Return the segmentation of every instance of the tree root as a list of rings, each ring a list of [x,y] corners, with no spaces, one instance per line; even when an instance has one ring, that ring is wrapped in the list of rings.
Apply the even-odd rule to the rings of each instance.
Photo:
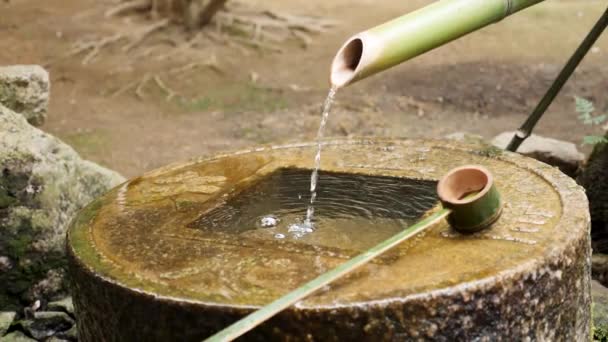
[[[215,26],[215,35],[211,39],[233,47],[241,47],[252,48],[280,53],[282,49],[277,45],[291,38],[296,39],[304,49],[313,43],[312,34],[320,34],[337,25],[336,21],[316,17],[295,15],[269,10],[257,10],[236,1],[216,0],[209,0],[204,6],[195,1],[191,2],[178,13],[181,18],[176,18],[176,14],[172,7],[175,0],[127,0],[104,12],[106,17],[112,17],[133,12],[143,12],[149,14],[154,18],[162,15],[166,18],[166,22],[160,21],[148,27],[132,38],[132,42],[125,46],[124,50],[129,51],[141,43],[146,36],[168,25],[170,21],[183,23],[191,29],[199,29],[205,26]],[[187,44],[181,48],[190,49]],[[231,42],[224,36],[228,36]]]
[[[145,96],[143,90],[145,86],[152,77],[148,72],[137,84],[135,91],[136,96],[141,100],[144,100]]]
[[[131,82],[120,88],[109,96],[110,98],[114,98],[119,96],[123,94],[134,87],[138,87],[139,89],[139,84],[144,80],[142,79],[138,80],[133,82]]]
[[[190,63],[186,65],[172,69],[167,72],[170,75],[175,75],[201,67],[208,68],[219,74],[225,74],[225,71],[218,65],[217,59],[215,55],[211,55],[207,61],[201,62],[196,62]]]
[[[197,45],[201,43],[203,36],[202,32],[197,32],[195,36],[183,43],[179,44],[179,43],[175,44],[175,48],[168,53],[160,55],[155,58],[160,61],[165,60],[175,55],[180,54],[192,49]]]
[[[99,39],[95,39],[87,41],[79,41],[75,43],[73,48],[65,57],[75,56],[88,51],[82,61],[83,66],[89,64],[95,59],[102,49],[121,40],[126,39],[130,42],[121,49],[126,52],[127,52],[136,47],[150,35],[155,32],[169,25],[169,19],[163,19],[132,33],[116,33]]]
[[[158,30],[159,30],[169,25],[170,21],[169,19],[163,19],[156,22],[151,25],[145,27],[140,30],[132,35],[130,43],[123,47],[123,51],[127,52],[131,50],[137,46],[151,34]]]
[[[213,28],[198,32],[191,40],[181,44],[173,42],[175,50],[163,55],[156,57],[159,61],[192,49],[206,38],[212,41],[237,49],[245,55],[249,55],[248,49],[252,48],[275,53],[283,53],[280,44],[291,38],[295,38],[304,49],[314,43],[311,35],[321,33],[332,27],[338,25],[336,21],[308,16],[300,16],[267,10],[260,11],[252,9],[237,2],[231,1],[224,5],[225,1],[215,0],[208,4],[214,4]],[[172,17],[166,17],[132,32],[121,31],[101,38],[76,42],[71,50],[65,55],[59,59],[85,54],[82,60],[83,65],[91,64],[103,49],[124,40],[126,44],[122,47],[122,51],[129,52],[141,45],[146,39],[155,33],[168,27],[172,21]],[[105,17],[109,18],[133,12],[147,12],[157,14],[160,0],[126,0],[109,9],[104,13]],[[149,57],[153,51],[152,47],[139,54],[140,57]],[[46,64],[49,66],[57,60]],[[222,6],[218,7],[221,2]]]
[[[207,31],[204,33],[206,37],[215,42],[224,45],[237,49],[245,56],[249,56],[251,52],[241,45],[236,43],[223,35],[223,34],[216,32],[211,31]]]
[[[123,14],[131,12],[137,12],[150,10],[152,7],[152,2],[149,0],[130,0],[132,1],[123,2],[116,6],[111,8],[104,13],[105,18],[109,18],[115,16],[123,15]]]
[[[87,65],[98,55],[102,48],[113,43],[125,38],[124,34],[118,33],[117,34],[111,35],[98,40],[86,41],[80,41],[74,44],[74,48],[69,52],[66,57],[73,56],[80,54],[84,52],[88,51],[82,61],[82,65]]]
[[[238,49],[243,56],[250,55],[252,48],[275,53],[284,52],[280,45],[290,39],[296,39],[304,49],[313,44],[312,35],[322,33],[337,25],[336,21],[310,16],[300,16],[268,10],[257,10],[236,1],[212,0],[206,4],[216,6],[212,8],[215,14],[205,29],[198,31],[191,39],[184,41],[181,37],[174,39],[167,35],[156,37],[155,42],[161,41],[169,43],[174,48],[170,52],[154,57],[155,47],[150,45],[134,54],[138,58],[156,58],[159,62],[176,55],[181,55],[197,48],[208,42],[214,42]],[[91,64],[103,50],[120,43],[124,44],[120,49],[124,52],[129,52],[139,47],[149,38],[176,22],[185,22],[188,18],[175,18],[173,13],[164,13],[167,6],[171,7],[177,0],[119,0],[118,4],[103,13],[107,19],[136,12],[150,14],[152,18],[163,17],[146,26],[139,26],[134,29],[123,29],[104,37],[77,41],[69,52],[58,59],[83,55],[82,65]],[[217,60],[213,54],[207,61],[191,63],[157,74],[146,73],[141,79],[128,83],[109,96],[116,97],[134,89],[135,95],[142,101],[145,97],[145,89],[151,81],[166,94],[168,101],[181,96],[164,82],[163,78],[187,72],[200,67],[208,68],[220,74],[225,73],[218,64]],[[305,91],[296,86],[293,91]],[[197,20],[206,19],[199,16]],[[50,62],[47,66],[57,61]]]
[[[153,73],[146,73],[141,79],[131,82],[120,88],[109,96],[111,98],[115,98],[134,88],[134,92],[137,98],[143,101],[146,97],[145,88],[150,81],[153,81],[166,95],[166,101],[170,101],[177,97],[181,97],[178,92],[169,87],[162,81],[161,77],[168,76],[175,76],[197,68],[205,67],[223,75],[224,71],[218,66],[216,55],[212,55],[207,61],[190,63],[161,73],[151,74]]]
[[[282,13],[268,10],[262,11],[254,11],[240,7],[232,7],[224,11],[217,13],[215,18],[216,26],[221,29],[225,28],[228,32],[236,30],[237,32],[249,36],[251,41],[256,43],[250,43],[246,45],[269,50],[280,53],[280,49],[268,43],[262,44],[258,42],[266,42],[281,43],[285,41],[290,37],[295,37],[301,44],[305,48],[312,44],[313,40],[310,34],[320,34],[339,24],[335,21],[308,16],[300,16]]]
[[[311,33],[322,33],[328,31],[326,30],[338,25],[338,22],[333,20],[318,18],[310,16],[300,16],[272,11],[267,10],[262,13],[283,23],[291,30],[298,30]]]
[[[177,93],[167,86],[165,84],[160,78],[157,74],[156,76],[153,77],[153,79],[159,88],[165,92],[167,96],[166,97],[166,101],[170,101],[177,95],[179,95]]]
[[[292,33],[294,37],[298,38],[301,42],[302,47],[306,49],[307,48],[311,45],[313,40],[312,39],[309,35],[304,32],[297,30],[291,30],[291,34]]]

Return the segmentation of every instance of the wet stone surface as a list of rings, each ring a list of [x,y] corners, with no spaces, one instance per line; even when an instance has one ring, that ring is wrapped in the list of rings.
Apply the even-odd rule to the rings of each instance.
[[[555,169],[535,161],[489,147],[472,148],[456,143],[378,139],[326,141],[318,197],[319,228],[303,237],[294,236],[288,227],[306,210],[306,191],[298,197],[298,170],[310,169],[316,146],[312,144],[262,148],[159,169],[129,181],[84,209],[69,231],[70,265],[74,281],[76,311],[85,310],[88,314],[79,318],[80,335],[87,342],[102,332],[113,331],[124,340],[146,330],[148,340],[162,340],[176,333],[184,340],[200,340],[258,306],[263,305],[350,258],[435,209],[436,199],[419,195],[433,193],[433,183],[452,168],[466,164],[481,164],[491,171],[504,201],[504,214],[490,230],[467,236],[456,233],[442,221],[352,274],[295,305],[248,335],[251,340],[305,339],[308,333],[320,340],[359,338],[383,340],[429,337],[437,340],[531,338],[551,340],[558,336],[575,340],[590,334],[590,258],[587,203],[580,187]],[[103,320],[105,314],[124,310],[135,315],[126,322]],[[374,190],[385,180],[394,191],[377,191],[387,202],[376,202]],[[273,214],[280,220],[276,226],[260,227],[260,218]],[[153,309],[158,314],[153,318],[139,314]],[[324,185],[331,190],[323,194]]]
[[[19,323],[24,331],[36,339],[42,339],[50,337],[60,332],[69,330],[74,324],[73,320],[66,314],[62,312],[36,312],[33,318],[23,320]]]

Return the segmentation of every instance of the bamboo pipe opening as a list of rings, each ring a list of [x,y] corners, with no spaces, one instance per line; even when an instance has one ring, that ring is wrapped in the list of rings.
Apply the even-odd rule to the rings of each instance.
[[[343,87],[352,81],[357,73],[357,70],[360,66],[364,51],[364,44],[362,38],[354,37],[341,48],[332,62],[331,71],[331,84],[338,87]]]

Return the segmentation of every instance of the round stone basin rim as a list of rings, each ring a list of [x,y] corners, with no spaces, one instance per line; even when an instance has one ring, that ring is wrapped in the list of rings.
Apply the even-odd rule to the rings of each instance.
[[[416,298],[422,298],[426,296],[436,296],[489,286],[498,279],[506,279],[515,274],[520,273],[536,264],[540,264],[551,254],[555,253],[555,249],[549,248],[542,252],[544,257],[534,258],[490,275],[484,278],[471,280],[464,283],[448,285],[442,288],[426,289],[421,293],[407,293],[379,299],[367,298],[360,301],[322,303],[312,305],[302,302],[292,309],[327,309],[365,305],[382,305],[393,302],[404,302]],[[405,151],[415,149],[428,152],[418,152],[411,154],[424,153],[443,150],[453,151],[466,155],[469,151],[466,145],[436,141],[378,139],[354,140],[356,139],[342,140],[324,140],[323,144],[329,151],[334,150],[338,151],[349,146],[361,146],[361,153],[375,151],[375,147],[389,150],[393,148]],[[73,244],[70,244],[70,251],[78,262],[95,276],[115,285],[163,300],[239,310],[249,310],[258,308],[262,305],[255,305],[228,303],[221,303],[180,296],[173,296],[142,289],[124,282],[104,271],[99,270],[86,264],[75,249]],[[169,173],[182,168],[227,157],[273,151],[313,148],[317,146],[315,142],[308,143],[298,143],[283,145],[266,146],[232,153],[226,153],[206,158],[195,160],[185,164],[174,164],[146,173],[143,177],[155,177],[164,173]],[[495,156],[491,159],[516,165],[531,173],[539,176],[550,185],[560,177],[554,171],[535,161],[510,153],[505,153],[504,156]],[[354,173],[365,172],[365,169],[354,166],[348,166],[345,162],[344,166],[336,165],[328,167],[344,168]],[[378,170],[392,170],[390,162],[380,165],[368,162],[368,165],[378,166]],[[565,218],[569,217],[568,213],[563,213],[556,225],[562,225]],[[438,180],[437,175],[430,175],[426,179]],[[398,167],[408,162],[396,161]],[[130,183],[124,183],[124,189],[128,189]],[[424,174],[417,174],[420,178],[425,179]],[[342,160],[348,160],[349,156],[344,155]],[[312,158],[308,163],[312,165]]]

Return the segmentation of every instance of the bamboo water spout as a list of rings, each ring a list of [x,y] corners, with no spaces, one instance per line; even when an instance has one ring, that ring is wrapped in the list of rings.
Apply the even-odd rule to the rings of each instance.
[[[544,0],[441,0],[430,5],[356,35],[349,39],[338,52],[331,66],[331,83],[338,87],[342,87],[399,64],[479,29],[499,21],[512,14]]]

